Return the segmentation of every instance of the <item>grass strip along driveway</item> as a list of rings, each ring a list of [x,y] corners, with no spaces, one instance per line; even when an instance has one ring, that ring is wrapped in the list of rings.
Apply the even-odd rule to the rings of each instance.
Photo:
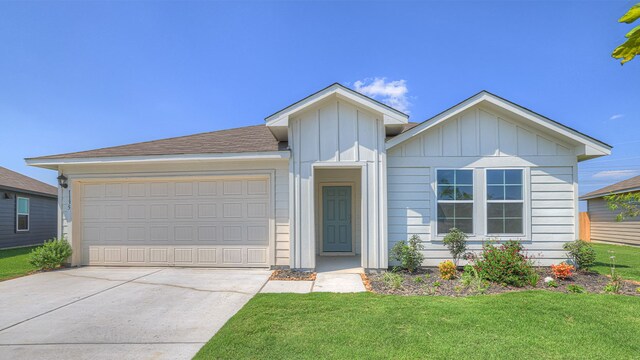
[[[36,270],[37,269],[28,262],[29,254],[34,247],[27,247],[25,248],[21,248],[4,250],[0,250],[0,281],[1,281],[25,275]]]
[[[592,270],[605,275],[610,275],[610,256],[615,256],[616,270],[624,279],[640,281],[640,247],[627,246],[619,245],[599,244],[594,243],[593,246],[596,251],[596,264],[591,268]]]
[[[637,297],[588,294],[567,294],[539,291],[527,291],[493,295],[475,296],[464,298],[379,295],[370,293],[346,294],[313,293],[304,295],[288,294],[259,294],[226,324],[198,353],[197,359],[223,358],[230,359],[265,358],[282,359],[325,358],[344,359],[357,358],[404,359],[427,358],[561,358],[566,359],[631,358],[640,353],[640,302]]]

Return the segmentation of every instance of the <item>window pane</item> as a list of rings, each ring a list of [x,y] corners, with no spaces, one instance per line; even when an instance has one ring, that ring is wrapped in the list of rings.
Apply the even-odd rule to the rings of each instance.
[[[454,170],[438,170],[437,173],[437,183],[440,184],[454,184]]]
[[[454,200],[454,187],[452,186],[443,186],[439,185],[438,188],[438,199],[441,200]]]
[[[505,199],[508,200],[522,200],[522,186],[518,185],[507,185],[505,188]]]
[[[502,186],[487,186],[487,199],[490,200],[504,200],[504,187]]]
[[[27,230],[28,228],[28,215],[18,215],[18,230]]]
[[[521,185],[522,183],[522,170],[506,170],[505,173],[505,182],[506,184],[510,184]]]
[[[469,218],[469,219],[473,218],[473,204],[471,203],[459,203],[455,204],[455,217],[456,219],[461,218]]]
[[[454,227],[454,223],[453,220],[440,220],[439,218],[438,223],[438,234],[445,234],[449,232],[451,230],[450,229]]]
[[[487,223],[488,229],[487,227],[487,232],[490,234],[496,234],[503,233],[503,229],[504,221],[501,219],[489,219]]]
[[[496,184],[500,185],[504,183],[504,171],[502,170],[488,170],[487,173],[487,184]]]
[[[473,198],[473,187],[471,186],[459,186],[457,187],[456,188],[456,200],[472,200]]]
[[[505,216],[508,217],[522,218],[523,216],[523,204],[521,203],[508,203],[503,205],[505,205]]]
[[[464,232],[465,233],[473,233],[473,224],[472,219],[456,219],[455,222],[455,227]]]
[[[441,203],[439,204],[438,205],[438,219],[453,219],[454,215],[454,204],[452,203]]]
[[[28,214],[29,210],[28,201],[28,199],[24,198],[18,198],[17,200],[18,204],[17,205],[18,209],[18,213],[24,214]]]
[[[472,185],[473,183],[473,177],[472,170],[456,170],[456,184],[459,185]]]
[[[487,204],[487,217],[490,218],[503,218],[504,214],[504,204],[500,203],[491,203]]]
[[[505,233],[515,234],[519,234],[523,232],[523,223],[522,219],[507,219],[505,222]]]

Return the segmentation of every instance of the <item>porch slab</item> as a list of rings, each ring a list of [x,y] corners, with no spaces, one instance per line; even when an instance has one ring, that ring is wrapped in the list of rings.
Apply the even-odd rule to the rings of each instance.
[[[313,285],[313,281],[293,281],[273,280],[269,280],[260,292],[263,293],[300,293],[298,294],[311,293]]]
[[[344,293],[365,292],[366,290],[359,274],[343,273],[318,273],[313,288],[312,292],[325,292]]]

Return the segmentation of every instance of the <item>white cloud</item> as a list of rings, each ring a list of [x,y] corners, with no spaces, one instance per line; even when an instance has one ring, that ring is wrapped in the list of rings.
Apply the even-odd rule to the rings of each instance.
[[[610,120],[616,120],[624,117],[626,115],[622,114],[616,114],[612,115],[609,119]]]
[[[601,171],[597,173],[592,176],[593,178],[608,179],[618,179],[629,178],[638,174],[640,170],[634,169],[630,169],[626,170],[617,170]]]
[[[399,80],[387,81],[385,77],[368,78],[354,82],[354,87],[356,91],[380,101],[402,112],[409,113],[408,109],[411,104],[409,103],[407,95],[408,91],[406,80]]]

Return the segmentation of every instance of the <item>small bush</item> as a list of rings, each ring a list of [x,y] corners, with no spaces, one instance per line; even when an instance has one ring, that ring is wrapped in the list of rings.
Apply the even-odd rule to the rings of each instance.
[[[69,243],[64,238],[58,239],[54,238],[47,241],[41,246],[36,248],[30,253],[29,260],[30,264],[41,270],[50,270],[62,266],[65,262],[72,254],[72,249]]]
[[[528,280],[530,286],[535,287],[536,287],[540,279],[540,275],[537,272],[533,271],[529,276],[527,280]]]
[[[584,293],[585,291],[584,287],[583,287],[579,285],[571,284],[567,286],[567,291],[571,293]]]
[[[481,294],[485,293],[489,286],[488,282],[482,279],[479,274],[477,270],[471,265],[467,265],[464,267],[464,271],[461,276],[461,282],[464,287],[471,287],[477,293]]]
[[[563,262],[557,265],[551,265],[551,269],[555,278],[563,280],[572,276],[575,269],[574,266],[568,264]]]
[[[444,280],[450,280],[455,278],[456,276],[456,266],[452,261],[448,260],[447,261],[441,262],[438,266],[440,273],[440,277]]]
[[[402,288],[403,281],[403,277],[399,274],[391,272],[385,272],[383,276],[383,282],[388,286],[396,290]]]
[[[586,269],[595,264],[596,257],[596,253],[592,246],[588,243],[582,240],[577,240],[572,242],[566,243],[563,245],[563,249],[567,252],[573,263],[578,269],[584,268]]]
[[[481,276],[485,279],[492,282],[504,285],[510,285],[518,287],[522,287],[526,285],[531,275],[534,271],[532,261],[523,252],[523,246],[517,241],[510,240],[499,246],[495,246],[491,243],[485,243],[481,254],[476,266]]]
[[[552,281],[547,281],[545,282],[548,287],[558,288],[556,287],[558,287],[558,283],[554,280],[550,280]]]
[[[399,261],[401,265],[401,268],[405,269],[411,273],[421,266],[424,256],[420,251],[424,249],[419,236],[413,234],[408,242],[400,241],[393,246],[390,253],[390,257],[392,260]]]
[[[467,242],[466,244],[467,236],[465,233],[455,227],[450,229],[449,233],[444,237],[443,241],[449,250],[452,256],[454,264],[458,267],[459,260],[464,254],[467,248]]]

